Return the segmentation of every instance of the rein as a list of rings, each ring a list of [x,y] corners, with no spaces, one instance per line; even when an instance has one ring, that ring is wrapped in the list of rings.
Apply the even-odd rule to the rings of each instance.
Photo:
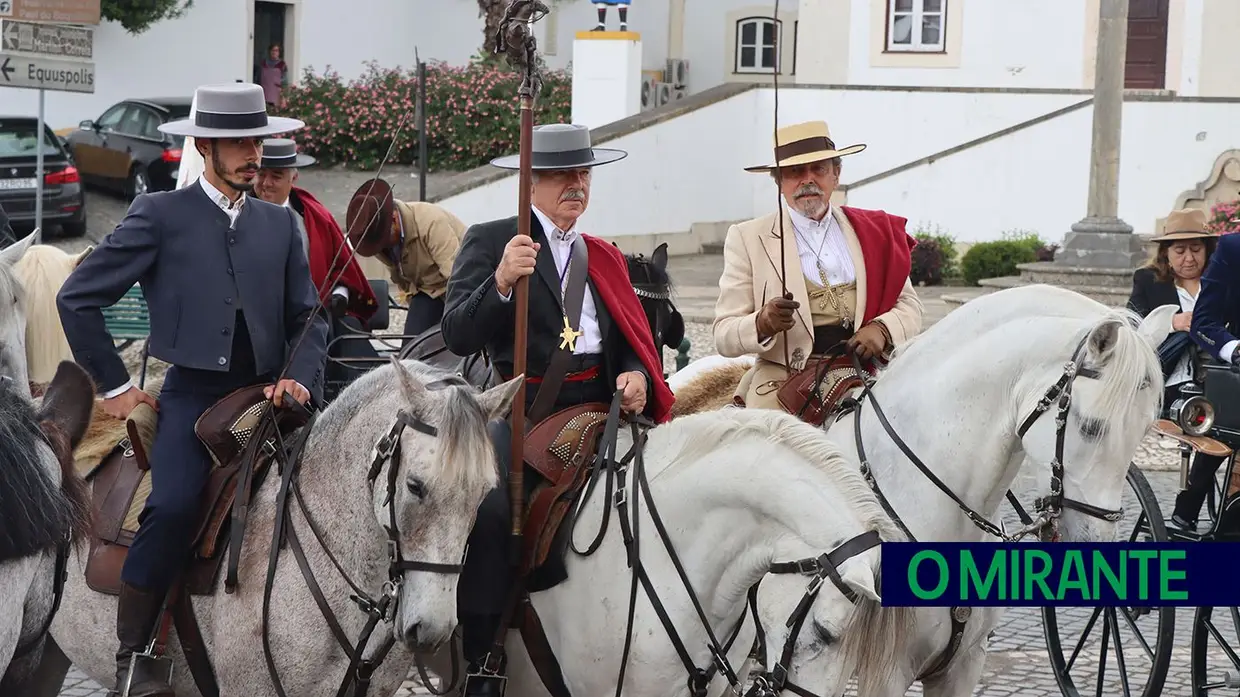
[[[292,550],[302,576],[316,604],[350,662],[336,696],[345,697],[354,686],[354,697],[364,696],[369,688],[371,679],[396,642],[391,628],[375,652],[367,659],[363,653],[379,623],[394,624],[404,572],[420,572],[457,575],[463,565],[405,559],[402,554],[395,510],[395,497],[401,457],[401,436],[407,428],[438,438],[438,429],[402,408],[387,433],[379,439],[367,478],[372,493],[380,475],[387,468],[385,503],[389,511],[389,521],[383,526],[387,534],[388,578],[377,597],[367,593],[348,574],[327,545],[322,529],[315,521],[300,490],[298,476],[301,452],[319,413],[313,411],[290,447],[279,450],[287,455],[281,461],[281,480],[276,502],[276,515],[263,601],[262,632],[264,655],[272,682],[279,697],[288,697],[280,681],[270,650],[268,618],[270,602],[280,550],[287,544]],[[315,539],[337,571],[354,592],[348,597],[368,617],[355,642],[350,642],[314,576],[292,522],[290,511],[290,491],[297,503]],[[414,651],[415,663],[423,684],[435,696],[447,695],[456,685],[460,676],[458,659],[452,651],[452,677],[439,689],[435,688],[419,656]]]
[[[752,612],[759,639],[757,643],[765,661],[765,640],[757,614],[756,583],[750,588],[746,604],[722,643],[716,635],[671,540],[653,499],[646,473],[643,452],[651,422],[639,416],[629,422],[633,444],[622,458],[616,460],[616,444],[620,421],[620,392],[613,399],[593,468],[593,475],[574,513],[569,535],[569,547],[577,556],[588,557],[598,550],[607,532],[611,508],[604,506],[599,532],[585,550],[579,550],[573,542],[575,530],[585,506],[592,496],[602,472],[606,480],[605,495],[615,508],[632,573],[625,641],[616,688],[616,697],[620,697],[631,649],[639,583],[687,672],[687,684],[692,697],[705,697],[710,683],[717,674],[722,674],[735,694],[741,694],[740,679],[726,657],[743,627],[748,610]],[[857,602],[857,594],[843,582],[836,568],[845,561],[881,543],[878,532],[871,530],[851,538],[829,553],[790,562],[773,562],[767,573],[812,575],[803,597],[788,620],[787,626],[794,627],[775,670],[761,675],[747,693],[746,697],[772,697],[785,687],[803,697],[819,697],[788,681],[787,676],[795,640],[824,581],[829,580],[852,602]],[[633,487],[645,503],[661,543],[668,554],[706,634],[712,663],[704,669],[698,667],[658,596],[640,558],[639,499],[629,500],[627,475],[631,463],[633,470]]]

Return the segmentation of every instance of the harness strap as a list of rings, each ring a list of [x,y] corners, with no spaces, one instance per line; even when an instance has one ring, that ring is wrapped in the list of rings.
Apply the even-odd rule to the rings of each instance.
[[[565,315],[575,332],[579,329],[588,272],[588,248],[583,238],[579,234],[573,241],[570,254],[567,283],[563,298]],[[549,414],[567,372],[568,363],[573,353],[566,341],[552,356],[529,411],[527,424],[537,424]]]
[[[177,633],[189,670],[202,697],[219,697],[220,691],[194,611],[190,595],[186,592],[179,595],[170,608]]]
[[[235,496],[233,501],[229,534],[228,559],[224,585],[226,594],[232,594],[236,590],[238,583],[240,556],[253,488],[254,466],[258,457],[258,449],[268,442],[272,430],[279,436],[275,415],[275,407],[271,404],[262,414],[253,434],[247,442],[241,454],[241,466],[236,478]]]

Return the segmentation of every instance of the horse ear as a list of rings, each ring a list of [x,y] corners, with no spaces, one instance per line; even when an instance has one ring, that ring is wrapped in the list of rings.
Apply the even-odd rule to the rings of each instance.
[[[74,258],[73,268],[77,268],[86,258],[90,253],[94,251],[94,245],[89,245],[81,252]]]
[[[29,247],[34,244],[40,230],[36,230],[21,240],[0,251],[0,266],[12,266],[22,257]]]
[[[93,382],[87,373],[76,363],[69,361],[62,361],[43,396],[38,416],[41,421],[48,420],[53,422],[69,436],[71,446],[75,448],[79,444],[91,422],[93,413],[95,390]]]
[[[394,354],[389,357],[398,381],[400,388],[406,399],[410,403],[416,403],[425,392],[425,387],[415,380],[406,368]]]
[[[651,259],[654,266],[660,270],[665,270],[668,262],[667,243],[666,242],[660,244],[654,251]]]
[[[876,549],[848,560],[841,567],[841,580],[856,592],[865,597],[876,602],[882,602],[877,587],[880,570],[879,557]]]
[[[479,396],[479,402],[487,416],[488,421],[504,418],[508,414],[515,396],[524,378],[524,374],[512,378],[508,381],[487,390]]]
[[[1108,321],[1094,328],[1088,337],[1087,348],[1090,355],[1097,359],[1106,356],[1115,345],[1119,337],[1120,326],[1118,322]]]
[[[1157,307],[1141,320],[1138,330],[1141,335],[1146,338],[1152,347],[1157,349],[1172,331],[1172,316],[1180,311],[1179,305],[1167,304]]]

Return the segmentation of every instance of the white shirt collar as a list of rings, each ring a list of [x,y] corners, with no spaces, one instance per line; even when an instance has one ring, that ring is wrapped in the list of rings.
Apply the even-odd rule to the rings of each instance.
[[[202,188],[214,203],[227,213],[231,213],[239,211],[245,203],[246,196],[244,191],[235,203],[231,202],[226,196],[206,180],[205,176],[200,176],[198,180]]]
[[[567,231],[563,231],[555,225],[547,215],[536,206],[531,206],[542,227],[544,232],[550,240],[567,243],[573,241],[577,234],[577,228],[575,220],[571,229]]]
[[[795,228],[804,232],[809,232],[821,230],[825,230],[830,223],[833,216],[833,210],[829,203],[828,208],[821,221],[816,221],[804,215],[791,206],[787,206],[788,212]]]

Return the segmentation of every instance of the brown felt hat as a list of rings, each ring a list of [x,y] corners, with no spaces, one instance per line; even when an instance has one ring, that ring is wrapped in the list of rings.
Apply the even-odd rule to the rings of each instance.
[[[363,243],[362,239],[380,237],[387,226],[391,226],[394,205],[392,189],[386,181],[376,178],[363,183],[355,192],[349,202],[346,214],[346,235],[357,253],[362,256],[372,256],[380,251],[379,245]]]
[[[1150,239],[1151,243],[1193,239],[1214,238],[1218,236],[1207,229],[1206,211],[1199,209],[1179,209],[1171,212],[1165,220],[1163,233]]]

